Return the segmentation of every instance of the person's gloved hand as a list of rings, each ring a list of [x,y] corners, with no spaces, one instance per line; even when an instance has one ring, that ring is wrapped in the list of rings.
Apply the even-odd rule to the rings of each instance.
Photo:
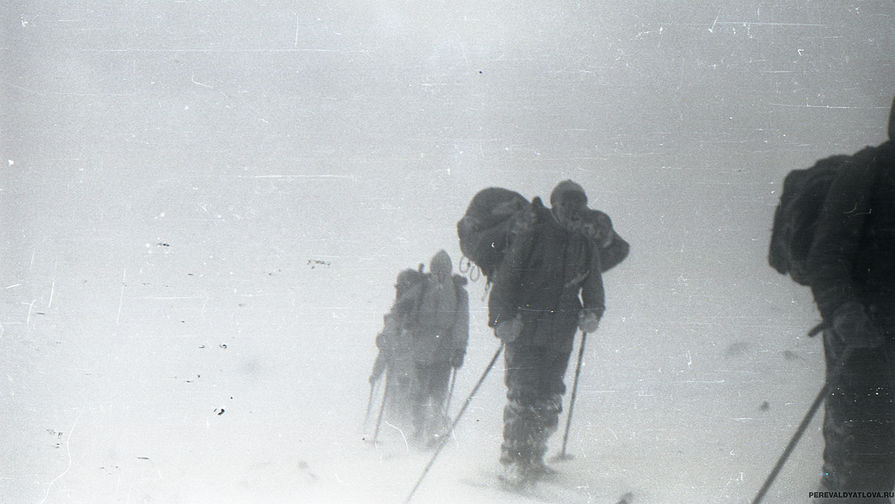
[[[462,367],[464,361],[465,351],[461,349],[455,349],[453,354],[450,360],[450,365],[454,368],[458,368]]]
[[[852,301],[843,304],[834,312],[832,326],[837,335],[846,345],[856,348],[875,348],[884,344],[885,340],[884,334],[869,317],[867,309],[860,303]]]
[[[578,325],[581,331],[588,333],[593,333],[598,329],[600,318],[596,311],[589,309],[583,309],[579,314],[579,318]]]
[[[521,334],[523,327],[521,316],[517,315],[515,318],[503,321],[504,322],[499,323],[495,330],[495,335],[505,343],[511,343]]]

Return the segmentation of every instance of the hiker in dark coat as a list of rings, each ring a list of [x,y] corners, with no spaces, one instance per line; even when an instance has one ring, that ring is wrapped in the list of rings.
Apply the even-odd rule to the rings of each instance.
[[[812,292],[825,324],[824,338],[829,394],[826,398],[823,432],[825,443],[822,483],[823,490],[844,491],[891,491],[895,485],[895,144],[895,101],[889,121],[889,140],[879,146],[866,148],[847,159],[839,175],[834,179],[819,217],[807,263]],[[891,502],[882,496],[878,499],[861,499],[860,503]],[[858,502],[858,500],[828,500],[822,502]]]
[[[451,370],[462,367],[468,341],[469,319],[468,295],[465,289],[466,279],[459,275],[452,275],[452,263],[448,254],[442,249],[431,260],[429,273],[424,280],[412,289],[410,295],[416,297],[417,301],[408,326],[412,333],[413,358],[415,377],[412,389],[412,400],[414,440],[421,445],[429,445],[440,436],[444,435],[448,425],[445,407]]]
[[[376,345],[379,350],[369,380],[372,385],[385,373],[386,377],[388,394],[386,398],[388,415],[391,422],[401,425],[409,425],[411,416],[410,411],[412,385],[415,379],[413,360],[412,334],[408,328],[418,302],[419,284],[424,280],[424,274],[418,270],[406,269],[398,274],[395,285],[395,300],[390,310],[383,318],[383,328],[376,338]]]
[[[518,485],[551,470],[544,464],[548,438],[556,429],[566,387],[563,382],[576,330],[594,332],[604,311],[604,297],[598,245],[580,230],[587,211],[587,198],[582,187],[569,180],[557,185],[550,197],[552,209],[546,209],[537,197],[515,223],[510,244],[494,278],[489,303],[489,324],[505,345],[507,403],[504,409],[503,441],[500,460],[505,470],[502,479],[511,485]]]

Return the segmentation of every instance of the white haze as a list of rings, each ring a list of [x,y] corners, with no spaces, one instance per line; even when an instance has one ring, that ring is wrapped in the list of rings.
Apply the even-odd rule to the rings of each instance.
[[[577,458],[560,464],[577,502],[612,503],[629,490],[637,503],[750,502],[823,383],[822,348],[806,331],[819,320],[809,292],[766,266],[770,223],[784,174],[822,157],[880,143],[894,93],[892,2],[576,2],[126,1],[37,2],[14,0],[2,10],[0,150],[0,501],[12,503],[146,503],[403,502],[429,458],[405,447],[400,433],[385,425],[379,448],[362,441],[368,376],[376,351],[373,340],[391,303],[395,273],[426,261],[441,247],[459,259],[455,225],[473,194],[486,186],[510,187],[529,197],[546,196],[557,181],[571,177],[587,189],[592,205],[607,212],[632,248],[630,258],[605,276],[608,314],[588,341],[568,450]],[[520,502],[518,498],[468,484],[497,470],[504,391],[501,361],[487,378],[413,502]],[[769,502],[803,502],[818,482],[822,441],[817,417],[770,491]],[[482,281],[470,284],[472,317],[469,353],[457,380],[451,411],[455,414],[498,346],[487,327]],[[561,431],[551,440],[551,455],[560,450]]]

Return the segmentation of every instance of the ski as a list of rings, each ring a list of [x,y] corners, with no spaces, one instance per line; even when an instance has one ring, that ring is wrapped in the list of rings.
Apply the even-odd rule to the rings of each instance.
[[[563,481],[562,475],[553,475],[528,481],[520,485],[508,485],[498,475],[487,474],[485,479],[469,478],[463,478],[459,482],[476,488],[506,493],[534,501],[555,503],[560,502],[572,504],[578,502],[614,504],[634,504],[633,492],[629,491],[621,495],[617,499],[603,498],[598,498],[588,492],[583,488],[578,488],[567,482]]]
[[[500,481],[494,483],[472,480],[474,479],[461,479],[461,483],[474,487],[482,489],[495,490],[531,500],[543,502],[556,502],[551,496],[538,492],[535,486],[531,485],[527,485],[516,487],[509,486]]]

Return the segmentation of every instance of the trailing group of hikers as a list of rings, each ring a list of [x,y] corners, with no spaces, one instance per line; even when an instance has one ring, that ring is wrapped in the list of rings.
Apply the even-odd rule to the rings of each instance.
[[[448,425],[447,414],[448,381],[463,363],[467,345],[469,326],[468,296],[465,287],[467,278],[452,273],[452,260],[442,249],[431,260],[428,273],[423,272],[424,266],[399,272],[395,286],[396,298],[390,311],[384,318],[384,329],[377,335],[376,344],[379,350],[370,378],[371,390],[376,381],[385,373],[386,385],[383,402],[392,422],[413,428],[411,441],[421,446],[432,446],[446,431]]]
[[[581,185],[566,179],[551,192],[549,209],[538,196],[529,201],[516,191],[493,187],[477,192],[457,226],[461,252],[487,280],[490,287],[488,324],[502,343],[452,423],[447,414],[456,371],[463,363],[469,334],[469,308],[465,277],[452,273],[452,259],[442,249],[431,260],[428,273],[423,266],[398,273],[395,301],[375,342],[379,351],[370,380],[371,401],[375,384],[384,376],[385,390],[376,428],[377,435],[384,411],[391,421],[410,427],[414,444],[436,450],[416,486],[434,461],[445,440],[502,351],[505,359],[506,402],[503,412],[503,440],[499,457],[504,485],[514,489],[554,472],[544,461],[548,439],[557,429],[566,389],[564,379],[577,330],[582,332],[581,352],[587,334],[597,330],[605,309],[602,274],[628,257],[629,245],[613,228],[611,220],[604,212],[588,208],[588,198]],[[823,331],[827,370],[826,384],[753,502],[759,503],[820,404],[825,401],[823,470],[819,490],[824,502],[892,502],[887,495],[895,485],[895,145],[895,101],[889,119],[889,142],[851,154],[821,159],[813,167],[788,173],[774,218],[768,259],[772,268],[811,288],[823,321],[812,333]],[[575,399],[574,385],[568,416]]]

